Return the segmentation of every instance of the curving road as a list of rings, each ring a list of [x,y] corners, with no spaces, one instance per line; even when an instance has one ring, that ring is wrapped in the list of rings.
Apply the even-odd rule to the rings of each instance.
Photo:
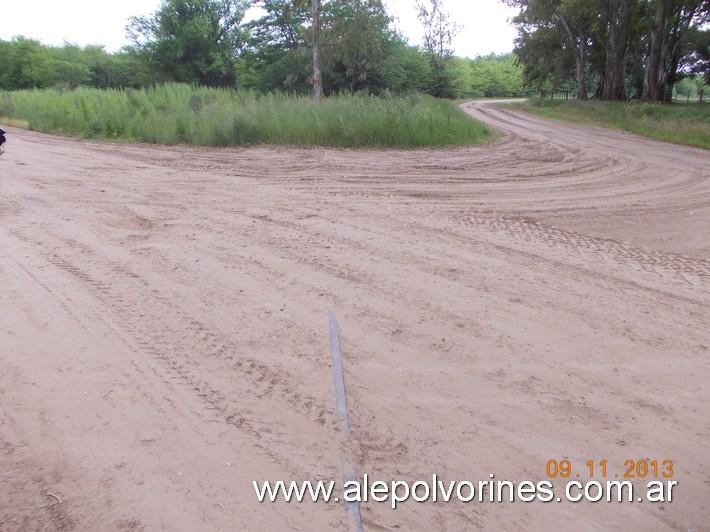
[[[672,504],[576,504],[406,503],[393,512],[385,504],[363,503],[365,530],[564,529],[573,521],[576,529],[700,530],[707,526],[710,468],[710,387],[710,158],[707,151],[661,143],[602,129],[555,123],[476,101],[463,109],[502,132],[492,145],[448,151],[366,151],[266,148],[220,150],[92,143],[13,130],[0,167],[0,478],[0,530],[157,530],[348,529],[347,515],[340,504],[258,504],[250,481],[340,478],[340,439],[329,360],[327,310],[338,311],[349,396],[355,465],[373,479],[427,480],[434,473],[448,480],[544,480],[547,460],[569,459],[583,478],[585,461],[607,459],[609,475],[623,474],[625,459],[675,460],[676,489]]]

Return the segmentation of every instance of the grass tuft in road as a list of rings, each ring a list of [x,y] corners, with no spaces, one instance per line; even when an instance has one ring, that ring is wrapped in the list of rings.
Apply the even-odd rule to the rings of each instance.
[[[204,146],[231,146],[265,144],[304,146],[363,147],[437,147],[479,144],[493,138],[493,133],[484,125],[471,119],[451,102],[418,95],[405,97],[354,95],[333,96],[316,105],[310,98],[280,94],[259,95],[253,92],[202,88],[179,84],[168,84],[144,90],[103,90],[83,88],[71,91],[53,90],[0,92],[0,116],[26,121],[31,129],[95,139],[109,139],[166,144],[190,144]]]
[[[633,102],[571,101],[534,99],[522,104],[514,104],[517,108],[528,111],[545,118],[596,125],[617,129],[621,129],[651,138],[664,141],[710,149],[710,103],[680,103],[668,104]]]

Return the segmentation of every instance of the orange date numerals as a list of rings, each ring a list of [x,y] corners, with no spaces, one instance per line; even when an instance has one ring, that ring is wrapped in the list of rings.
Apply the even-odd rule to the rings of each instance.
[[[549,460],[546,465],[546,473],[549,478],[568,478],[572,472],[572,468],[570,460]]]
[[[662,460],[664,461],[642,459],[644,460],[624,460],[624,466],[625,470],[624,474],[624,478],[638,478],[643,479],[650,476],[656,478],[660,476],[667,479],[673,477],[674,473],[674,464],[672,460]]]
[[[589,477],[594,477],[595,473],[599,474],[602,478],[606,478],[607,474],[607,460],[604,459],[597,462],[596,464],[594,460],[587,460],[586,465],[588,471]]]
[[[571,461],[566,459],[558,460],[548,460],[546,467],[546,474],[550,479],[559,478],[565,479],[572,477],[579,478],[583,473],[590,478],[597,477],[606,478],[610,476],[619,477],[620,470],[616,475],[613,471],[608,476],[608,463],[607,459],[597,460],[588,460],[584,463],[584,467],[575,468]],[[627,459],[623,463],[623,478],[628,479],[662,478],[669,479],[674,477],[674,460]]]

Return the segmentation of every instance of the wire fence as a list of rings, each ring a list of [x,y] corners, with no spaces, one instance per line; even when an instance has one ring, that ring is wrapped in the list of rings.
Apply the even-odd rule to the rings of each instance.
[[[576,99],[576,91],[567,89],[554,89],[549,92],[549,98],[553,100],[556,99],[561,99],[565,100]],[[543,97],[547,97],[546,96],[543,92]]]
[[[708,100],[708,94],[705,93],[705,89],[699,89],[695,91],[688,90],[684,91],[679,91],[674,88],[671,100],[674,103],[681,103],[692,104],[690,103],[705,104]],[[552,89],[554,90],[542,91],[540,93],[540,97],[544,99],[557,100],[576,100],[576,90],[570,89]]]
[[[683,93],[674,88],[672,99],[673,102],[678,103],[697,103],[701,104],[705,103],[707,99],[705,95],[705,89],[699,89],[696,91],[692,91],[689,89]]]

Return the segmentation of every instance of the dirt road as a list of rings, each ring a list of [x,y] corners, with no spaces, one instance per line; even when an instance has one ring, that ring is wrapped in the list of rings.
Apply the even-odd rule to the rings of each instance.
[[[395,512],[376,502],[363,505],[365,530],[566,529],[707,530],[710,502],[710,158],[707,151],[660,143],[606,130],[559,124],[482,104],[466,104],[467,111],[506,133],[493,145],[450,151],[354,151],[259,148],[224,150],[106,145],[13,130],[0,166],[0,530],[312,530],[349,527],[340,504],[257,504],[251,480],[340,479],[340,447],[328,346],[327,310],[336,309],[340,320],[357,471],[378,479],[427,480],[434,473],[448,480],[543,480],[547,460],[568,458],[582,474],[585,461],[607,459],[610,476],[624,473],[624,459],[675,459],[676,490],[672,504],[545,503],[405,503]]]

